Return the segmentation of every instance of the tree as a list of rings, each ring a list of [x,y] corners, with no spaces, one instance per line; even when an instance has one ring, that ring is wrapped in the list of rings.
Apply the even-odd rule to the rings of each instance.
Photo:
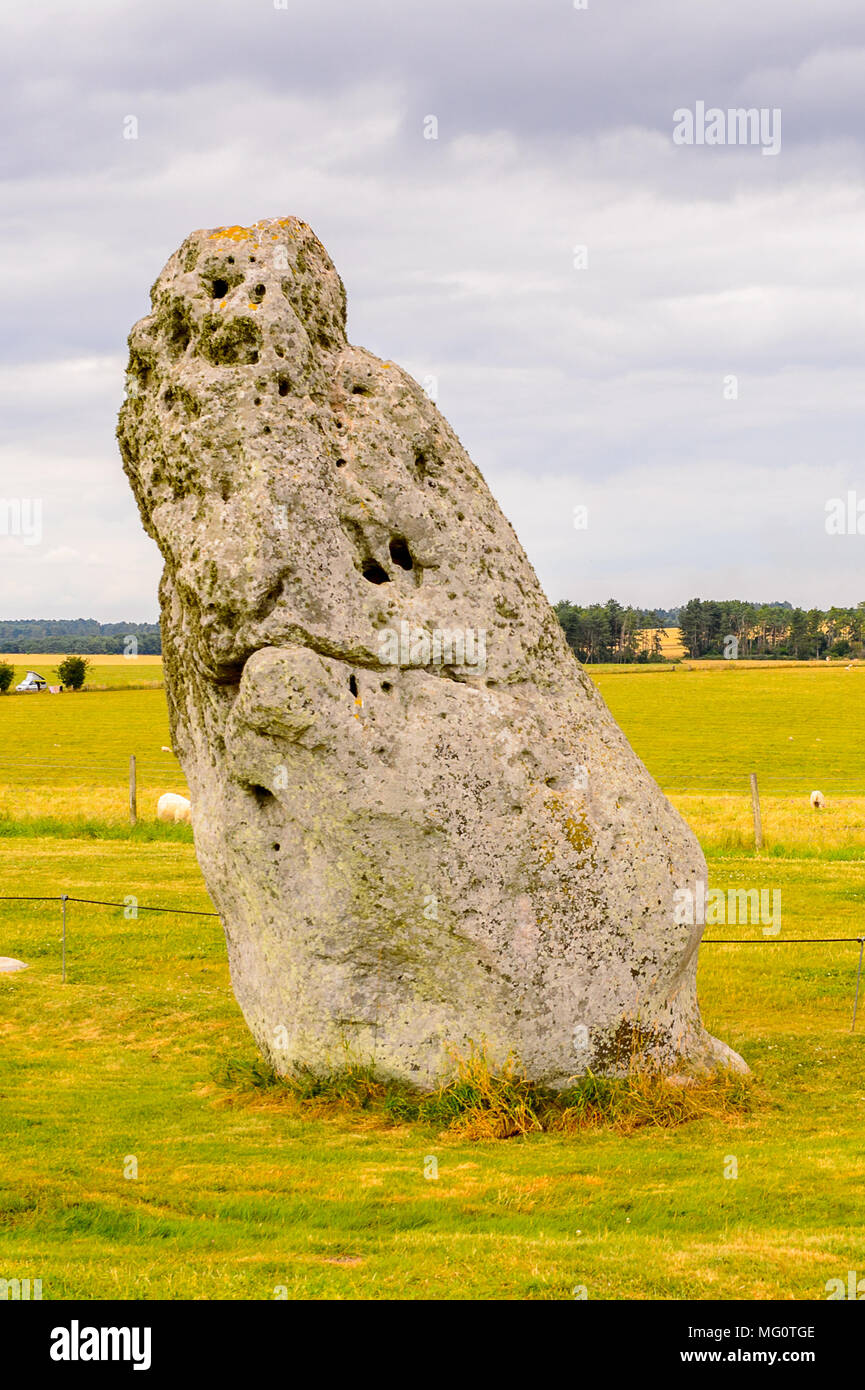
[[[61,684],[73,690],[79,690],[84,683],[89,665],[86,659],[80,656],[67,656],[57,669],[57,674]]]
[[[807,655],[808,623],[806,615],[801,608],[795,608],[790,616],[789,629],[789,641],[795,659]]]
[[[592,662],[610,658],[611,654],[612,638],[609,613],[604,606],[594,604],[584,611],[584,630],[587,649],[587,661]]]
[[[703,647],[703,633],[704,629],[703,606],[699,599],[692,599],[680,610],[679,629],[682,642],[691,658],[700,657]]]
[[[8,663],[4,662],[0,662],[0,693],[6,693],[11,685],[14,678],[14,668]]]

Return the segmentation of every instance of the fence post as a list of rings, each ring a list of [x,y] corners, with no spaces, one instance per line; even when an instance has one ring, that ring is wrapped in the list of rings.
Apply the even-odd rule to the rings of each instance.
[[[62,982],[66,983],[66,934],[67,912],[67,905],[68,895],[63,894],[61,899],[62,905]]]
[[[755,846],[758,851],[763,848],[763,836],[759,793],[756,773],[750,773],[750,781],[754,824]]]
[[[855,1031],[859,995],[863,960],[863,950],[865,950],[865,937],[858,938],[860,946],[860,952],[858,966],[856,989],[854,1004],[853,1016],[851,1028],[851,1032]]]
[[[130,824],[133,828],[137,822],[137,792],[136,759],[135,755],[130,755],[129,768],[129,810]]]

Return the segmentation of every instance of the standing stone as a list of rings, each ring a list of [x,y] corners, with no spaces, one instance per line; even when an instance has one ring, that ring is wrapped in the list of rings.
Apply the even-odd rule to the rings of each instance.
[[[191,789],[196,851],[225,928],[235,994],[261,1050],[279,1071],[332,1068],[350,1057],[374,1061],[383,1071],[429,1086],[447,1070],[449,1049],[485,1040],[494,1060],[515,1053],[533,1078],[559,1087],[585,1068],[614,1072],[637,1049],[671,1067],[744,1063],[702,1029],[694,987],[701,925],[677,920],[675,892],[706,879],[705,862],[694,836],[640,763],[571,652],[518,539],[452,430],[411,376],[346,341],[344,287],[325,250],[305,222],[288,218],[193,233],[170,260],[151,291],[152,311],[134,327],[118,441],[146,528],[163,552],[162,629],[173,741]]]

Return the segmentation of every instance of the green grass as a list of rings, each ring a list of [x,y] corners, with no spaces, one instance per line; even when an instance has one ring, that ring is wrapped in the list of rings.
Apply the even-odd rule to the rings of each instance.
[[[29,838],[90,839],[147,843],[154,841],[174,840],[192,844],[192,828],[188,825],[161,822],[155,819],[139,821],[133,826],[116,824],[109,821],[81,816],[57,817],[37,815],[18,820],[7,814],[0,814],[0,838]]]
[[[153,822],[158,798],[165,790],[187,794],[185,780],[175,756],[163,749],[171,746],[164,690],[114,689],[103,691],[8,697],[0,698],[0,815],[22,821],[42,818],[99,820],[119,828],[129,823],[128,784],[130,754],[136,755],[139,817]]]
[[[865,706],[865,664],[848,669],[844,666],[744,667],[734,662],[719,662],[715,668],[670,668],[653,680],[641,672],[587,668],[635,750],[665,790],[747,788],[749,773],[756,772],[764,793],[821,790],[828,796],[850,791],[865,796],[865,741],[854,736]]]
[[[270,1298],[284,1288],[290,1297],[570,1299],[581,1284],[592,1298],[823,1299],[827,1280],[865,1269],[865,1005],[856,1035],[850,1033],[858,945],[784,944],[794,936],[857,935],[865,931],[865,844],[860,833],[813,820],[825,840],[808,854],[786,842],[779,795],[772,852],[759,857],[736,843],[708,847],[713,886],[781,889],[781,937],[764,946],[703,945],[697,984],[706,1025],[745,1055],[755,1075],[749,1100],[683,1123],[629,1123],[622,1091],[603,1083],[574,1097],[591,1117],[575,1134],[541,1128],[495,1143],[454,1132],[453,1120],[484,1107],[486,1080],[463,1076],[454,1105],[422,1106],[402,1088],[382,1088],[374,1068],[292,1088],[276,1082],[259,1058],[231,993],[220,923],[211,917],[146,914],[70,903],[67,927],[68,984],[60,981],[60,904],[0,903],[0,952],[30,962],[26,973],[0,976],[0,1277],[42,1278],[44,1298]],[[795,726],[794,742],[846,723],[845,774],[860,776],[863,753],[850,732],[862,723],[856,672],[817,671],[823,686],[797,685],[805,670],[724,673],[677,673],[677,704],[647,674],[601,677],[603,692],[654,774],[681,780],[699,768],[729,786],[760,752],[767,778],[789,775],[762,682],[775,681],[775,724]],[[1,891],[103,898],[211,911],[185,826],[154,839],[99,816],[77,820],[74,779],[56,787],[57,809],[16,833],[0,820]],[[114,748],[129,746],[147,692],[87,697]],[[79,725],[28,728],[32,751],[93,735]],[[708,937],[760,936],[759,926],[709,927]],[[706,796],[695,802],[713,834],[724,819]],[[155,704],[150,727],[157,745],[168,741]],[[813,750],[799,763],[799,776],[814,775]]]

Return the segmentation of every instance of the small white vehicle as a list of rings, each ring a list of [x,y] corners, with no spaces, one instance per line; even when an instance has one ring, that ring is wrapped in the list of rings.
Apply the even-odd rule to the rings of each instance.
[[[35,692],[43,691],[47,689],[47,681],[37,673],[28,670],[24,680],[16,686],[16,691],[20,693]]]

